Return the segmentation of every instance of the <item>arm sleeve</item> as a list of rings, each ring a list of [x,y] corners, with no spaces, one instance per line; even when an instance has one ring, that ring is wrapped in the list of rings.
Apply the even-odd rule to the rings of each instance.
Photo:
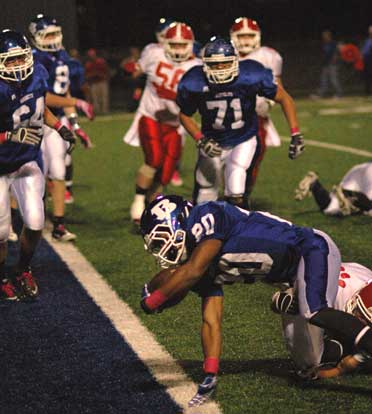
[[[261,74],[261,78],[258,87],[257,93],[259,96],[263,96],[269,99],[274,99],[275,96],[277,92],[277,86],[274,82],[272,69],[264,68]]]
[[[225,222],[223,207],[215,204],[208,203],[208,204],[198,206],[197,211],[193,215],[188,231],[191,233],[191,237],[195,240],[195,245],[205,240],[212,239],[224,240],[226,238],[226,234],[228,230],[228,226]]]
[[[180,111],[184,114],[188,116],[192,116],[196,112],[198,108],[197,98],[196,94],[191,92],[187,85],[187,81],[182,78],[178,86],[176,100],[177,105],[180,107]]]

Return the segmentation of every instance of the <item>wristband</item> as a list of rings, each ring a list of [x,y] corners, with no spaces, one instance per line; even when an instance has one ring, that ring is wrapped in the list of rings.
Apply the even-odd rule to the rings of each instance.
[[[204,360],[203,369],[205,373],[217,374],[218,373],[219,365],[219,358],[213,357],[206,357]]]
[[[155,310],[163,304],[167,299],[167,297],[159,290],[155,290],[150,296],[145,299],[145,303],[147,307],[151,310]]]
[[[59,120],[54,124],[53,128],[58,131],[63,125]]]
[[[194,139],[195,141],[199,141],[200,139],[204,137],[203,133],[200,131],[194,135]]]
[[[297,127],[292,128],[290,129],[291,135],[299,134],[300,132],[299,128]]]

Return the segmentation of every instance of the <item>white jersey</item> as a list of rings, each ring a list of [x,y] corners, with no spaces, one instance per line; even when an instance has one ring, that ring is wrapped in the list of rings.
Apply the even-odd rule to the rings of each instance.
[[[265,46],[263,46],[254,50],[245,57],[239,60],[252,59],[257,61],[266,67],[271,69],[273,73],[274,78],[281,77],[282,73],[283,60],[280,54],[276,50]]]
[[[138,130],[138,121],[142,115],[175,127],[180,127],[179,116],[179,108],[175,101],[178,84],[184,73],[194,66],[202,64],[200,59],[193,58],[183,62],[173,62],[165,55],[164,48],[160,44],[152,43],[145,47],[138,62],[141,69],[147,77],[146,85],[136,114],[132,125],[124,137],[124,141],[132,145],[136,145]]]
[[[294,315],[283,314],[282,319],[283,333],[288,350],[298,369],[309,369],[307,368],[318,366],[320,363],[324,348],[323,336],[324,334],[322,329],[308,323],[304,318],[299,315]],[[367,284],[372,281],[372,271],[369,269],[357,263],[342,263],[339,278],[337,296],[333,307],[338,310],[346,311],[347,302],[351,299],[354,294]]]
[[[254,50],[246,56],[238,58],[241,60],[251,59],[260,63],[264,66],[272,70],[274,78],[281,77],[282,73],[283,60],[280,54],[276,50],[265,46],[259,48]],[[274,125],[269,117],[270,110],[274,103],[274,102],[263,97],[257,96],[256,99],[256,112],[260,117],[265,118],[263,121],[263,127],[266,131],[266,136],[265,141],[267,146],[280,146],[281,142],[280,137]]]
[[[365,162],[367,163],[358,164],[351,168],[345,175],[342,179],[340,183],[341,188],[345,190],[354,191],[360,192],[364,194],[372,201],[372,162]],[[333,191],[330,194],[331,201],[327,207],[323,212],[327,215],[338,215],[341,213],[339,200]]]
[[[363,287],[372,281],[372,271],[369,269],[357,263],[343,263],[341,268],[339,282],[339,287],[334,307],[338,310],[346,311],[347,302],[351,299],[353,295]]]

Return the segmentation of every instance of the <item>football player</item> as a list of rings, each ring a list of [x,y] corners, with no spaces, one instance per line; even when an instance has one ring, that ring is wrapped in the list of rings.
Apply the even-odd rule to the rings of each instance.
[[[165,33],[165,39],[163,45],[153,44],[146,47],[142,53],[135,76],[139,76],[144,73],[147,75],[146,87],[143,93],[137,113],[133,123],[137,128],[145,159],[137,174],[135,196],[130,211],[131,219],[138,224],[145,205],[145,201],[151,201],[161,188],[169,183],[182,152],[182,139],[179,129],[180,124],[179,117],[179,108],[175,102],[178,83],[185,72],[192,67],[201,63],[193,54],[193,46],[194,36],[191,28],[184,23],[175,22],[169,26]],[[130,129],[127,134],[132,134]]]
[[[34,298],[38,293],[38,287],[30,269],[30,263],[41,235],[44,224],[44,209],[43,200],[45,181],[39,166],[40,156],[40,146],[43,136],[44,123],[57,130],[60,136],[71,146],[74,141],[74,137],[68,129],[60,124],[58,120],[45,106],[45,97],[48,87],[48,75],[44,67],[38,63],[34,63],[31,48],[26,38],[20,33],[9,30],[3,30],[0,34],[0,281],[0,293],[3,299],[14,301],[24,297]],[[11,218],[9,188],[17,202],[24,224],[20,240],[20,254],[14,282],[5,275],[5,261],[7,254],[7,241],[9,234]]]
[[[76,137],[78,137],[86,148],[91,148],[91,142],[88,136],[82,129],[78,123],[76,110],[72,102],[92,119],[93,115],[91,106],[84,101],[71,97],[69,92],[70,78],[70,57],[64,49],[62,43],[63,36],[61,27],[55,19],[39,13],[30,23],[29,29],[34,47],[33,51],[34,59],[45,67],[49,74],[48,88],[50,93],[47,97],[48,106],[60,108],[53,110],[63,123],[71,129]],[[52,190],[53,212],[53,227],[52,238],[59,241],[70,241],[75,239],[76,235],[67,230],[64,223],[66,185],[65,180],[66,173],[72,174],[72,160],[64,142],[54,137],[56,131],[46,128],[45,135],[42,146],[43,159],[45,166],[45,172],[53,182]],[[71,181],[72,177],[67,177],[66,181]],[[64,109],[68,105],[69,101],[71,106]],[[66,162],[70,166],[66,169]],[[50,96],[52,94],[57,95],[57,97]],[[66,102],[66,98],[71,99]],[[67,114],[67,119],[63,116]]]
[[[315,201],[323,213],[327,215],[347,216],[351,214],[359,214],[372,215],[372,162],[365,162],[367,163],[358,164],[353,167],[347,172],[338,185],[334,186],[331,192],[325,189],[319,180],[319,175],[310,170],[300,182],[295,190],[295,199],[299,201],[303,200],[308,195],[313,195]]]
[[[180,120],[185,129],[195,139],[199,152],[195,176],[194,201],[198,203],[217,200],[222,172],[224,168],[224,195],[229,202],[244,208],[248,208],[248,197],[257,169],[261,146],[258,136],[258,126],[257,115],[255,111],[256,94],[280,103],[289,125],[291,133],[291,141],[289,149],[289,157],[294,160],[304,151],[304,141],[299,129],[294,102],[288,93],[279,85],[274,82],[272,71],[253,60],[238,61],[236,50],[231,42],[221,38],[213,38],[203,49],[203,66],[197,66],[188,71],[180,81],[177,94],[177,102],[180,108]],[[201,116],[201,130],[192,116],[197,110]]]
[[[253,282],[259,279],[269,283],[288,283],[296,289],[299,306],[299,314],[311,324],[347,338],[357,350],[372,354],[372,330],[356,317],[335,308],[341,259],[339,250],[333,241],[327,234],[315,229],[297,226],[287,221],[268,213],[244,210],[225,202],[209,202],[190,208],[183,198],[175,196],[165,196],[154,200],[145,210],[141,219],[141,230],[147,250],[153,255],[162,266],[178,266],[166,281],[156,289],[143,295],[141,305],[145,313],[155,313],[175,297],[200,283],[229,284],[236,282]],[[203,316],[210,316],[202,333],[203,346],[205,358],[204,365],[208,374],[217,374],[221,347],[221,318],[223,301],[219,299],[206,301],[203,308]],[[207,374],[209,384],[204,384],[193,401],[197,401],[211,382],[210,392],[216,385]],[[283,306],[279,300],[278,307]]]
[[[283,86],[281,78],[282,72],[283,60],[281,56],[275,49],[265,46],[261,46],[261,30],[257,22],[251,18],[243,17],[236,18],[230,30],[230,38],[238,52],[239,60],[253,59],[259,62],[264,66],[272,70],[275,82]],[[280,146],[281,142],[280,137],[269,115],[271,109],[275,102],[261,96],[257,96],[256,105],[256,111],[258,115],[259,127],[259,137],[261,141],[261,150],[260,161],[262,160],[267,146]]]
[[[355,351],[353,344],[349,344],[342,338],[332,338],[329,334],[325,336],[324,331],[316,326],[310,325],[305,318],[298,314],[296,291],[292,288],[281,291],[275,292],[272,298],[272,310],[282,316],[283,333],[287,348],[295,365],[297,375],[305,379],[327,378],[341,375],[359,368],[365,361],[367,356],[362,353]],[[339,276],[337,295],[334,304],[334,308],[357,316],[366,325],[372,325],[372,271],[357,263],[342,263]]]

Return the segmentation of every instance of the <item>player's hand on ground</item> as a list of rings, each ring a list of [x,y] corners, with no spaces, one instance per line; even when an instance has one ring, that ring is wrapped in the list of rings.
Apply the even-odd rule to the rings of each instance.
[[[292,287],[284,291],[278,291],[274,293],[272,297],[271,308],[274,313],[282,314],[283,313],[295,315],[299,313],[299,309],[297,296],[294,291]]]
[[[214,139],[205,137],[203,137],[199,140],[198,140],[196,144],[198,148],[203,150],[206,155],[212,158],[218,156],[220,156],[222,152],[222,148],[221,147]]]
[[[290,159],[295,159],[300,156],[303,152],[305,148],[304,139],[302,134],[298,133],[291,135],[291,142],[290,142],[288,155]]]
[[[215,391],[217,386],[217,376],[208,374],[210,375],[206,376],[201,384],[199,384],[197,392],[191,400],[189,401],[188,406],[191,407],[199,406],[201,405],[210,399],[212,395]]]
[[[10,132],[5,132],[5,140],[16,143],[29,145],[36,146],[40,144],[42,137],[42,132],[40,127],[21,127],[21,128],[14,130]]]

